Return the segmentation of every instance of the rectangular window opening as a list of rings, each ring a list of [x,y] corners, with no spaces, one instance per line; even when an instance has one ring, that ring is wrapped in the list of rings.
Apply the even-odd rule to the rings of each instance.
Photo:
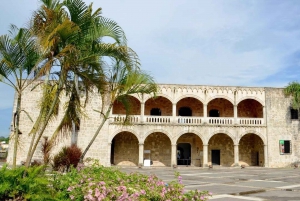
[[[279,142],[280,154],[290,154],[292,153],[291,146],[291,141],[289,140],[280,140]]]
[[[292,108],[290,109],[291,113],[291,119],[296,120],[298,120],[298,109],[294,109]]]

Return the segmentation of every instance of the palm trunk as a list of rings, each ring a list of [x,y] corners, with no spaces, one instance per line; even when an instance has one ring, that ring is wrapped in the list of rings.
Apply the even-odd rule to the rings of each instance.
[[[83,163],[83,160],[87,152],[91,146],[94,142],[96,138],[100,132],[100,131],[105,123],[109,117],[110,112],[112,107],[112,105],[111,103],[103,119],[102,120],[101,124],[100,125],[94,135],[90,142],[82,154],[80,158],[80,163]]]
[[[15,134],[14,148],[13,159],[13,168],[16,168],[16,164],[17,152],[18,146],[19,130],[19,122],[20,118],[21,104],[21,93],[18,93],[17,105],[16,112],[16,124],[14,132]]]

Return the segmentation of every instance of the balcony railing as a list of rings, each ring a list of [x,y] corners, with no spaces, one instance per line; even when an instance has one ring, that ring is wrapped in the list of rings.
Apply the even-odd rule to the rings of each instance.
[[[205,124],[203,123],[214,125],[232,125],[236,124],[241,125],[251,125],[253,126],[264,125],[264,119],[262,118],[236,118],[236,120],[232,117],[207,117],[206,119],[203,117],[186,117],[178,116],[174,117],[170,116],[149,116],[145,115],[142,122],[142,116],[138,115],[127,116],[127,121],[130,123],[138,123],[159,124],[179,124],[198,125]],[[109,122],[114,123],[123,123],[125,120],[125,115],[112,115],[111,121]]]

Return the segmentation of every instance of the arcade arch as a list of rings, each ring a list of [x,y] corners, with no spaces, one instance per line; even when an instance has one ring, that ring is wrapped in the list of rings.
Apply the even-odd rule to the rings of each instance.
[[[138,139],[133,133],[125,131],[123,131],[114,136],[111,143],[111,164],[115,165],[130,166],[136,166],[138,165],[139,155],[138,156],[139,150],[139,143]]]
[[[230,166],[234,165],[234,143],[230,136],[226,134],[222,133],[218,133],[214,135],[209,139],[208,154],[208,165],[215,165]]]
[[[238,111],[238,117],[256,118],[263,118],[263,107],[261,103],[256,100],[252,99],[246,99],[240,102],[239,103],[237,107]]]
[[[197,99],[192,97],[186,97],[177,102],[176,106],[177,110],[176,116],[203,116],[203,103]]]
[[[203,143],[200,137],[197,135],[193,133],[185,133],[179,137],[176,144],[177,144],[177,154],[176,152],[177,158],[177,165],[182,165],[201,166],[202,162],[203,152]]]
[[[215,114],[215,116],[218,112],[218,117],[233,117],[234,115],[234,108],[232,103],[226,99],[222,98],[217,98],[210,101],[207,106],[208,118],[211,114]]]
[[[241,165],[252,166],[264,166],[265,162],[264,157],[264,144],[262,139],[257,135],[252,133],[248,133],[241,138],[239,142],[239,162]]]
[[[172,116],[172,102],[166,98],[161,96],[158,96],[160,97],[148,99],[145,103],[145,109],[144,114],[147,115],[151,115],[151,111],[154,109],[158,111],[159,109],[161,117],[162,116]]]
[[[144,150],[150,150],[150,158],[152,162],[152,166],[171,166],[171,141],[169,137],[165,134],[160,132],[154,132],[147,136],[144,142]]]
[[[141,111],[141,106],[140,101],[136,98],[132,96],[128,96],[128,101],[130,109],[130,115],[140,115]],[[121,114],[125,115],[126,113],[125,107],[124,106],[121,102],[117,101],[116,101],[113,103],[112,114]]]

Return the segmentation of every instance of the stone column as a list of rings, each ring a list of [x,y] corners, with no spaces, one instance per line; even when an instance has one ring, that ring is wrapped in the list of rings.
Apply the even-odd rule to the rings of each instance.
[[[268,147],[265,143],[264,145],[264,167],[269,167],[268,160]]]
[[[209,166],[208,165],[208,144],[203,144],[203,162],[202,166],[205,167]]]
[[[172,106],[172,114],[174,124],[175,123],[179,123],[177,122],[176,121],[176,103],[173,103]]]
[[[265,126],[266,122],[266,110],[264,105],[263,107],[263,121],[264,121],[263,123]]]
[[[239,166],[239,144],[234,144],[234,166]]]
[[[204,123],[205,123],[209,122],[207,120],[207,104],[203,104],[203,111]]]
[[[139,143],[139,164],[137,165],[142,166],[143,166],[144,156],[144,144],[143,143]]]
[[[145,103],[141,103],[141,117],[140,122],[143,123],[144,121],[144,113],[145,107]]]
[[[176,165],[177,165],[177,156],[176,158],[177,152],[177,144],[172,144],[171,147],[172,145],[171,150],[171,166]]]
[[[237,118],[237,105],[234,105],[234,124],[237,124],[238,123]]]

